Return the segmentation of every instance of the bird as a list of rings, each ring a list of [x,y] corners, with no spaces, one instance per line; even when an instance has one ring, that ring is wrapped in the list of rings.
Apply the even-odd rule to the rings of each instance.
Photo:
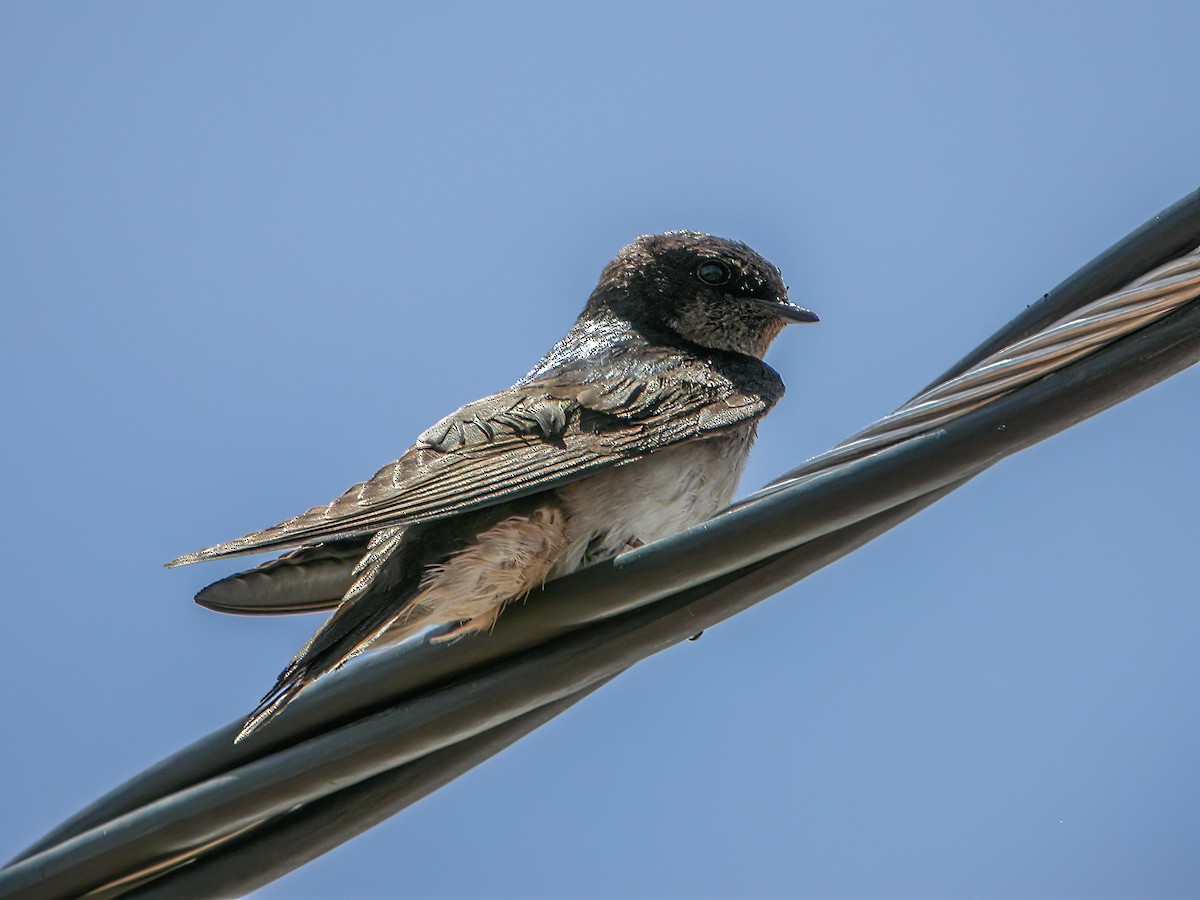
[[[374,645],[393,643],[442,626],[429,640],[437,644],[491,629],[505,606],[556,578],[703,522],[731,501],[760,421],[784,394],[783,380],[762,358],[786,324],[818,322],[818,315],[791,302],[779,269],[743,243],[689,230],[639,236],[605,266],[579,317],[566,335],[514,386],[463,406],[421,434],[409,451],[336,499],[268,528],[179,557],[167,567],[263,551],[290,551],[258,567],[220,580],[198,593],[197,603],[222,612],[255,612],[246,592],[270,591],[280,599],[272,611],[334,610],[287,666],[235,738],[241,742],[277,715],[310,685]]]

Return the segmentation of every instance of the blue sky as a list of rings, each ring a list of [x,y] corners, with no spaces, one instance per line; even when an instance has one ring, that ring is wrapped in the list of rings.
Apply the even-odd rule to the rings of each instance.
[[[1060,279],[1200,182],[1200,121],[1194,112],[1196,4],[1027,3],[527,5],[12,3],[0,7],[2,415],[6,560],[0,851],[6,857],[144,766],[250,709],[318,620],[230,618],[196,608],[190,596],[234,565],[164,571],[165,560],[324,502],[399,454],[421,430],[460,404],[513,382],[568,328],[606,260],[639,233],[686,227],[745,240],[782,268],[795,300],[820,312],[822,325],[784,334],[769,357],[790,390],[766,424],[742,486],[746,492],[895,407]],[[263,897],[1186,897],[1200,885],[1197,685],[1200,620],[1194,570],[1198,372],[1189,372],[997,467],[893,533],[720,627],[645,662],[532,736],[384,825],[259,893]]]

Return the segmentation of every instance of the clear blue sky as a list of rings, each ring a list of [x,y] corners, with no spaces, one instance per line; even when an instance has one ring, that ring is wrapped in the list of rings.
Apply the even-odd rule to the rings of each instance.
[[[796,300],[820,312],[822,325],[785,334],[769,357],[791,388],[764,428],[743,486],[747,491],[890,410],[1079,265],[1200,183],[1195,3],[410,5],[390,4],[5,4],[0,9],[3,499],[4,651],[0,658],[0,848],[5,858],[131,774],[251,708],[318,620],[225,618],[192,605],[192,593],[233,566],[163,571],[164,560],[324,502],[402,451],[421,430],[461,403],[513,382],[571,323],[605,261],[638,233],[685,227],[743,239],[782,267]],[[261,892],[261,897],[1187,897],[1199,892],[1200,615],[1195,572],[1199,372],[1192,371],[998,467],[890,535],[706,635],[646,662],[534,735],[388,823]]]

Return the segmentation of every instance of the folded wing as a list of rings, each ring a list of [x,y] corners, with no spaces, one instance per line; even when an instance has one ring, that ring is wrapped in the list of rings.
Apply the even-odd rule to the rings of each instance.
[[[390,526],[445,517],[562,485],[604,468],[622,465],[681,441],[707,438],[765,414],[784,392],[776,373],[756,359],[731,354],[720,368],[678,350],[657,349],[650,356],[642,345],[636,355],[636,370],[622,364],[621,353],[610,356],[609,371],[599,373],[586,363],[565,366],[543,377],[471,403],[427,430],[408,452],[326,506],[319,507],[266,529],[177,558],[170,566],[359,535]]]

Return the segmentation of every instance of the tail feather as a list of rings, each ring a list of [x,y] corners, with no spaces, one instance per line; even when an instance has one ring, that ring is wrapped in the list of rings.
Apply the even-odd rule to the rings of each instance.
[[[427,565],[438,561],[448,552],[457,548],[457,541],[447,538],[445,523],[438,522],[385,529],[374,535],[354,572],[355,579],[334,612],[309,640],[277,678],[275,685],[249,717],[234,742],[240,742],[278,715],[319,677],[338,668],[363,651],[386,632],[390,632],[412,612],[410,600],[419,592],[422,575]],[[405,635],[421,630],[422,622],[415,620],[400,626]]]
[[[277,715],[297,697],[310,681],[298,679],[286,681],[281,677],[274,687],[250,715],[234,740],[235,744],[239,743],[271,719]]]
[[[545,502],[535,497],[443,520],[384,529],[374,535],[354,572],[355,579],[333,614],[310,639],[278,677],[275,684],[247,720],[235,741],[242,741],[280,713],[319,677],[337,669],[385,635],[389,642],[413,635],[429,625],[437,624],[444,610],[435,613],[416,600],[421,593],[424,575],[467,547],[480,532],[517,513],[525,513]]]

